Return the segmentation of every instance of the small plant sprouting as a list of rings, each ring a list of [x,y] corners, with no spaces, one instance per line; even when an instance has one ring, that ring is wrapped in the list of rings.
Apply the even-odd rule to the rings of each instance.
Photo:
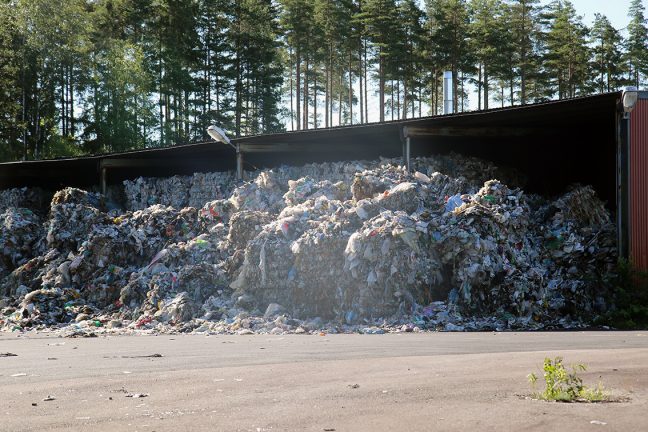
[[[607,400],[607,395],[600,383],[594,388],[590,388],[584,385],[582,379],[578,376],[578,372],[586,371],[586,366],[582,364],[573,365],[571,373],[564,367],[562,357],[556,357],[553,361],[549,358],[545,358],[543,367],[545,384],[545,390],[541,393],[535,392],[533,397],[547,401],[574,402],[599,402]],[[538,380],[536,373],[532,373],[527,376],[535,391]]]

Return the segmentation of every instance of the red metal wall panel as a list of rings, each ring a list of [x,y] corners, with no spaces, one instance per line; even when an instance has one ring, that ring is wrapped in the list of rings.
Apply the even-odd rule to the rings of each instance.
[[[631,261],[640,269],[648,271],[648,100],[640,98],[631,114],[630,125],[630,171],[629,175],[630,191],[630,227],[629,233]]]

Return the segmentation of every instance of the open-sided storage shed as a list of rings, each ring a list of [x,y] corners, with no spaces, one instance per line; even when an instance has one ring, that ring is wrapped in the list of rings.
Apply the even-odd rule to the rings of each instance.
[[[560,194],[572,183],[591,184],[616,217],[619,235],[619,248],[623,256],[629,256],[640,268],[648,268],[648,155],[646,143],[648,133],[648,93],[642,93],[636,108],[627,119],[621,107],[622,92],[614,92],[595,96],[490,110],[372,124],[300,131],[238,138],[232,141],[240,145],[244,156],[246,169],[325,161],[425,155],[452,152],[481,157],[502,165],[516,168],[527,176],[526,191],[540,193],[549,196]],[[65,186],[98,187],[103,183],[114,184],[141,176],[160,176],[235,169],[236,163],[233,148],[212,142],[166,147],[82,158],[6,163],[0,165],[0,189],[21,186],[39,186],[54,190]]]

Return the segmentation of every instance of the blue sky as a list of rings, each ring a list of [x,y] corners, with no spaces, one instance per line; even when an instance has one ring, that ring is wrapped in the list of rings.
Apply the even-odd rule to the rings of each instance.
[[[628,22],[627,14],[631,0],[571,0],[579,15],[582,15],[586,24],[591,24],[595,13],[601,13],[607,16],[615,28],[620,29],[625,28]],[[643,3],[646,8],[648,14],[648,0],[643,0]],[[550,1],[542,0],[542,4],[548,4]]]

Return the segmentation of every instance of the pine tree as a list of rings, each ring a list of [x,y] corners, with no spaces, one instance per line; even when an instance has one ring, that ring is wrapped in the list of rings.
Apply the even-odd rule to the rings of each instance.
[[[483,109],[489,109],[490,76],[497,75],[498,70],[502,76],[504,71],[510,71],[509,63],[503,55],[507,44],[507,37],[504,19],[504,3],[500,0],[472,0],[470,5],[473,18],[471,24],[471,47],[478,64],[478,72],[479,76],[477,81],[479,100],[479,109],[481,109],[481,95],[483,89]]]
[[[573,5],[570,1],[556,0],[550,4],[548,15],[549,23],[549,29],[547,35],[547,51],[544,61],[547,71],[553,82],[553,88],[559,99],[574,97],[578,94],[582,93],[588,78],[590,53],[587,44],[588,30],[582,22],[582,17],[577,15]]]
[[[402,27],[403,40],[402,43],[403,47],[399,62],[401,66],[401,74],[403,85],[403,100],[402,119],[407,118],[408,108],[411,108],[411,116],[414,117],[416,110],[416,103],[419,99],[419,94],[416,90],[421,88],[422,83],[424,40],[425,35],[424,24],[424,13],[418,6],[416,1],[412,0],[403,0],[399,6],[399,21]]]
[[[385,121],[385,97],[386,83],[390,69],[393,63],[397,53],[397,34],[396,30],[397,18],[396,12],[397,8],[394,0],[367,0],[364,5],[364,22],[367,33],[368,39],[372,45],[374,56],[374,60],[377,65],[377,73],[379,97],[379,122]]]
[[[444,69],[452,71],[453,79],[453,85],[454,105],[458,110],[462,110],[464,103],[459,104],[460,99],[464,102],[464,91],[460,92],[460,81],[462,85],[466,75],[472,75],[474,68],[474,64],[469,45],[469,30],[470,18],[466,0],[426,0],[426,5],[430,22],[431,34],[430,49],[434,58],[434,62],[441,68],[435,73],[441,74]]]
[[[540,75],[540,58],[539,54],[541,39],[539,23],[539,10],[538,6],[539,0],[511,0],[510,7],[510,21],[505,23],[510,32],[514,49],[513,61],[519,77],[520,87],[520,103],[524,105],[530,100],[537,100],[542,98],[542,90],[539,85]]]
[[[629,76],[634,86],[639,88],[648,74],[648,33],[647,22],[644,14],[645,10],[644,3],[640,0],[632,0],[628,15],[630,19],[627,29],[628,35],[626,49],[626,57],[629,67]]]
[[[18,30],[18,11],[7,3],[2,2],[0,6],[0,161],[16,160],[24,157],[25,148],[21,139],[25,125],[20,103],[22,97],[21,78],[21,60],[19,55],[21,43],[21,36]]]
[[[623,44],[623,39],[619,31],[614,28],[605,16],[597,13],[592,27],[591,34],[593,47],[592,52],[593,56],[592,63],[592,68],[594,75],[595,88],[599,93],[608,92],[617,89],[622,85],[623,79],[623,62],[621,48]]]
[[[292,55],[295,68],[295,100],[295,115],[297,129],[308,129],[308,122],[303,120],[308,116],[307,108],[309,103],[308,90],[308,77],[313,48],[312,31],[314,27],[314,11],[312,2],[308,0],[282,0],[280,21],[286,42],[292,49]]]

